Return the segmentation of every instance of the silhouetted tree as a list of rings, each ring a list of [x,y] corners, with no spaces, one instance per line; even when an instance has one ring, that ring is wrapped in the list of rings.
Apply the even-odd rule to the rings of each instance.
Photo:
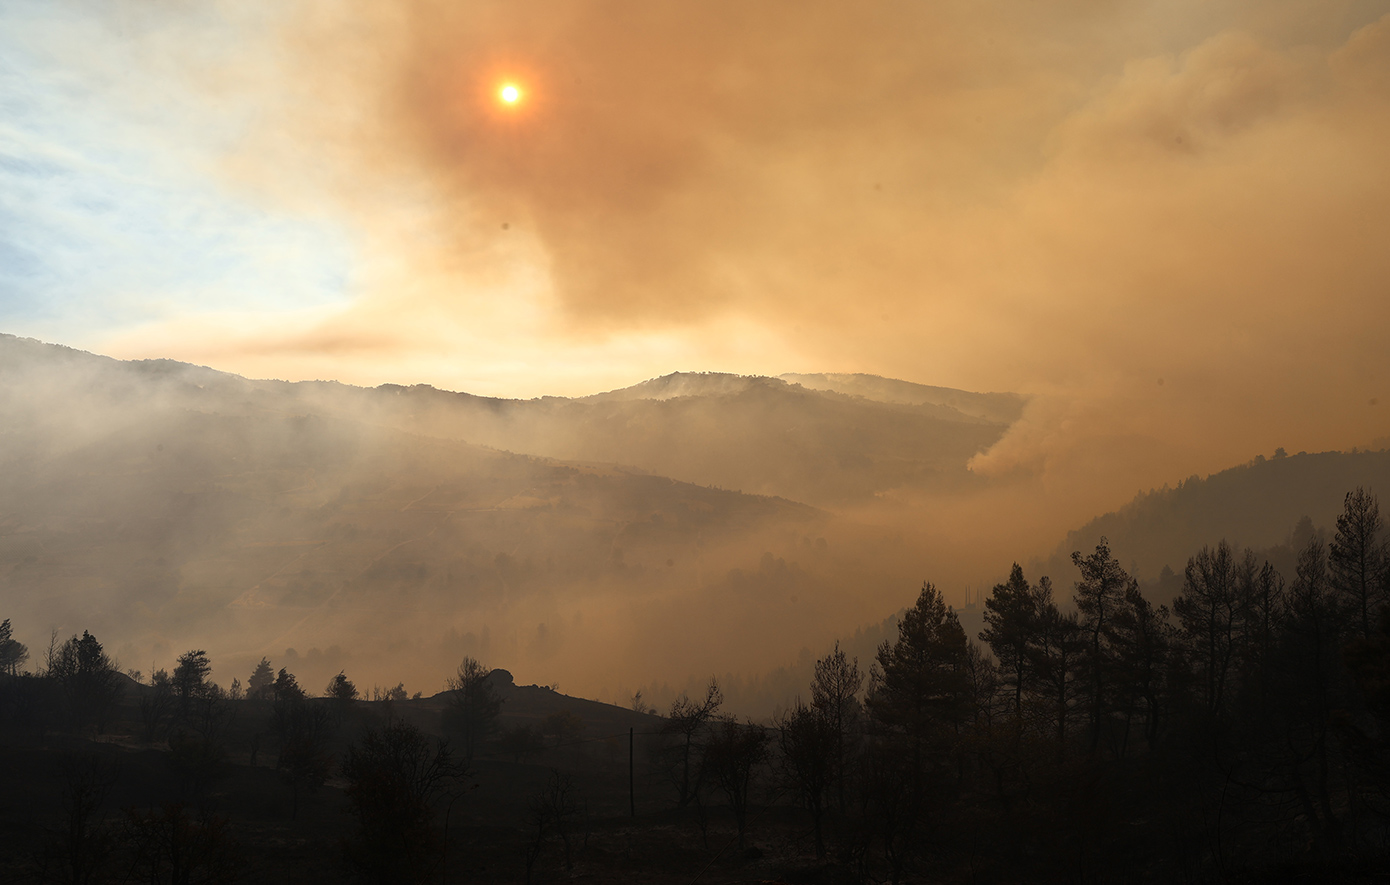
[[[20,668],[29,657],[29,653],[27,647],[13,638],[12,628],[10,619],[5,619],[0,625],[0,672],[13,676],[17,676]]]
[[[927,781],[920,769],[902,749],[900,743],[885,735],[872,735],[857,758],[860,811],[859,843],[857,852],[861,865],[861,878],[865,881],[883,881],[877,874],[870,875],[870,851],[877,840],[888,869],[888,882],[899,883],[912,859],[921,851],[921,828],[930,800]]]
[[[1381,534],[1383,526],[1375,496],[1359,487],[1345,496],[1343,513],[1337,517],[1337,532],[1329,550],[1329,560],[1333,585],[1346,605],[1356,614],[1360,635],[1369,639],[1379,610],[1383,606],[1386,589],[1387,549]]]
[[[1344,654],[1346,665],[1367,708],[1369,715],[1364,722],[1348,717],[1343,724],[1352,758],[1367,780],[1365,795],[1355,797],[1355,807],[1373,807],[1382,821],[1388,816],[1384,801],[1390,794],[1390,608],[1381,608],[1376,628],[1370,637],[1357,637],[1347,643]]]
[[[208,679],[212,669],[207,653],[199,648],[180,655],[174,672],[168,681],[172,689],[175,709],[169,736],[170,761],[180,784],[182,800],[202,807],[211,786],[221,775],[226,756],[226,736],[235,718],[235,709],[225,691]]]
[[[357,687],[346,677],[345,672],[341,671],[330,680],[325,689],[325,697],[330,698],[332,702],[334,715],[339,728],[341,728],[345,717],[359,694]]]
[[[69,754],[58,761],[61,780],[60,805],[63,825],[53,853],[65,869],[61,881],[77,884],[105,881],[104,873],[115,847],[116,835],[98,816],[120,774],[120,765],[110,755],[87,754]]]
[[[206,690],[208,677],[212,669],[209,657],[205,651],[199,649],[189,651],[179,656],[172,678],[173,686],[181,707],[187,705]]]
[[[832,652],[816,662],[811,690],[812,696],[811,706],[834,730],[834,747],[831,774],[836,786],[839,809],[842,814],[846,811],[845,776],[849,749],[860,723],[862,708],[859,696],[864,680],[863,673],[859,670],[857,658],[848,659],[837,641]]]
[[[416,727],[400,720],[392,720],[380,729],[367,729],[359,742],[350,747],[340,769],[348,783],[347,795],[359,825],[356,835],[346,843],[347,857],[372,881],[382,883],[405,883],[423,881],[443,843],[434,827],[435,804],[466,772],[466,767],[454,758],[447,741],[433,741]]]
[[[990,598],[986,600],[984,618],[986,627],[979,635],[980,639],[988,644],[999,663],[1006,686],[1012,687],[1014,714],[1021,723],[1023,716],[1023,699],[1028,686],[1030,656],[1029,646],[1037,630],[1037,596],[1026,580],[1020,566],[1014,562],[1008,581],[994,587]]]
[[[823,820],[831,789],[836,780],[838,735],[833,721],[820,709],[805,706],[798,698],[792,708],[777,718],[775,723],[781,754],[781,770],[784,781],[812,816],[815,849],[818,858],[825,856]]]
[[[684,693],[673,702],[661,729],[664,734],[679,736],[680,740],[676,747],[674,769],[679,772],[675,780],[678,791],[678,805],[683,808],[693,799],[698,791],[698,783],[692,784],[691,775],[693,765],[698,759],[699,737],[722,705],[724,698],[715,678],[711,677],[703,699],[697,702],[692,700]]]
[[[1241,665],[1247,678],[1259,671],[1268,655],[1275,640],[1280,617],[1284,609],[1284,581],[1274,566],[1267,561],[1261,563],[1252,551],[1247,550],[1238,570],[1239,593],[1246,605],[1245,630],[1239,646]]]
[[[875,727],[868,749],[864,771],[868,819],[880,838],[893,881],[901,876],[909,858],[919,851],[929,809],[943,811],[951,788],[957,777],[962,728],[973,718],[970,644],[956,617],[933,584],[925,583],[915,605],[902,616],[896,643],[882,642],[871,675],[866,703]]]
[[[247,698],[255,700],[266,700],[272,697],[275,681],[275,673],[268,659],[263,657],[254,670],[248,680],[247,687]]]
[[[1039,615],[1037,630],[1030,642],[1028,653],[1044,707],[1054,730],[1059,758],[1065,758],[1069,731],[1070,713],[1080,696],[1081,666],[1086,650],[1086,638],[1076,613],[1062,614],[1054,599],[1050,580],[1043,576],[1035,590]]]
[[[473,657],[464,657],[454,675],[448,678],[447,687],[450,692],[450,724],[460,737],[464,764],[470,764],[478,747],[495,728],[503,702],[487,678],[490,670]]]
[[[1080,617],[1080,626],[1086,638],[1086,646],[1081,661],[1086,673],[1086,687],[1090,726],[1089,752],[1094,753],[1098,747],[1107,710],[1107,695],[1113,665],[1111,643],[1114,616],[1125,604],[1130,589],[1137,583],[1111,555],[1107,539],[1103,537],[1092,555],[1084,558],[1079,551],[1072,554],[1073,562],[1081,572],[1081,579],[1075,583],[1074,601]]]
[[[174,803],[144,812],[133,809],[127,811],[123,840],[131,849],[133,857],[126,880],[174,885],[221,885],[235,881],[245,862],[241,848],[229,835],[227,819],[204,813],[194,818],[185,805]]]
[[[311,702],[306,698],[287,698],[275,703],[283,705],[283,722],[278,735],[279,750],[276,767],[291,790],[291,819],[296,819],[301,795],[304,790],[314,791],[325,782],[331,770],[333,760],[330,748],[332,733],[331,715],[321,704]]]
[[[355,685],[346,677],[344,671],[341,672],[330,680],[325,690],[325,696],[344,703],[353,701],[360,695]]]
[[[1333,713],[1341,704],[1341,690],[1346,685],[1341,655],[1341,642],[1347,609],[1341,596],[1331,583],[1325,546],[1315,537],[1300,551],[1295,579],[1289,589],[1279,672],[1280,691],[1276,696],[1283,724],[1280,737],[1289,754],[1286,763],[1307,820],[1320,849],[1333,848],[1340,840],[1340,819],[1334,799],[1335,759]]]
[[[525,820],[532,834],[526,847],[526,882],[531,883],[537,862],[552,836],[558,836],[562,843],[566,875],[573,875],[572,848],[571,837],[585,810],[570,774],[551,768],[545,787],[528,802]]]
[[[139,703],[140,715],[146,741],[153,741],[165,735],[175,709],[175,698],[173,684],[168,672],[161,668],[152,673],[149,690],[141,693]]]
[[[1173,631],[1168,622],[1169,613],[1165,607],[1156,608],[1145,599],[1137,583],[1131,583],[1126,591],[1124,606],[1116,611],[1112,623],[1112,644],[1116,706],[1123,717],[1123,726],[1119,731],[1116,754],[1123,757],[1127,751],[1131,727],[1136,716],[1141,716],[1144,724],[1143,735],[1151,748],[1157,740],[1165,718],[1169,694],[1169,680]]]
[[[704,766],[714,783],[723,794],[735,816],[740,850],[746,847],[747,818],[753,785],[759,766],[767,759],[768,734],[764,727],[752,722],[741,724],[733,717],[721,719],[714,724],[704,750]]]
[[[1198,554],[1188,560],[1184,575],[1183,593],[1173,602],[1173,609],[1180,621],[1182,640],[1190,661],[1196,666],[1199,676],[1200,698],[1208,716],[1215,721],[1222,715],[1233,666],[1237,659],[1249,614],[1249,603],[1234,555],[1224,539],[1215,550],[1204,546]]]
[[[966,670],[968,641],[958,619],[945,603],[941,594],[931,583],[925,583],[915,605],[905,613],[898,626],[900,636],[892,646],[885,640],[878,649],[875,677],[866,702],[876,720],[905,736],[915,766],[922,766],[929,745],[954,735],[955,728],[969,717],[970,684]]]
[[[79,726],[94,725],[98,732],[103,732],[109,711],[121,692],[119,667],[104,651],[100,642],[86,630],[80,639],[76,635],[50,651],[47,676],[57,683],[65,701],[70,721]]]
[[[270,724],[276,738],[278,748],[283,749],[290,740],[292,732],[296,725],[296,718],[304,705],[306,698],[305,692],[299,687],[296,678],[285,669],[281,667],[271,688],[272,698]]]
[[[302,699],[306,693],[298,685],[296,677],[285,669],[281,667],[272,686],[272,696],[275,700]]]

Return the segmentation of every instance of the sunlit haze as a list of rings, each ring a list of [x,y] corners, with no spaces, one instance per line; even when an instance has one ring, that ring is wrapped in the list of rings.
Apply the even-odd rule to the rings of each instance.
[[[655,622],[704,623],[692,589],[717,585],[739,599],[739,575],[824,567],[825,598],[758,611],[766,623],[805,622],[808,636],[766,644],[731,666],[751,674],[897,611],[929,579],[957,606],[1020,563],[1051,556],[1069,531],[1149,490],[1274,454],[1385,446],[1390,418],[1390,0],[1188,0],[1141,2],[563,2],[59,3],[9,0],[0,18],[0,331],[125,360],[170,359],[254,379],[409,385],[501,398],[584,397],[680,372],[795,377],[748,392],[723,376],[666,382],[684,393],[620,395],[645,406],[454,401],[414,411],[334,387],[207,388],[239,416],[312,414],[342,431],[362,461],[273,461],[237,492],[251,502],[271,476],[301,497],[267,510],[254,543],[268,574],[240,575],[220,590],[250,624],[269,591],[279,533],[324,544],[306,588],[349,560],[363,575],[389,569],[326,528],[279,528],[283,513],[388,512],[342,520],[397,545],[436,530],[423,513],[487,520],[497,548],[429,540],[451,556],[441,583],[487,571],[493,651],[535,682],[570,675],[574,689],[612,692],[710,670],[696,639],[664,643]],[[655,541],[508,534],[515,512],[560,504],[518,480],[495,500],[470,490],[420,504],[441,469],[476,456],[430,448],[389,484],[368,470],[405,446],[395,433],[578,463],[585,521],[658,535],[615,467],[715,491],[773,496],[753,504],[680,488],[682,513],[754,513],[746,529],[672,553]],[[583,587],[620,568],[651,597],[511,597],[565,551],[603,548]],[[941,399],[930,415],[891,413],[855,373],[965,392],[1009,394],[975,414]],[[346,642],[304,614],[303,634],[219,639],[208,648],[245,657]],[[162,547],[132,559],[132,575],[186,582],[242,555],[231,547],[167,570]],[[412,611],[442,660],[462,648],[469,629],[422,605]],[[234,450],[216,426],[195,430],[225,458],[261,458],[288,436]],[[172,426],[213,408],[182,389],[157,401]],[[77,436],[128,412],[93,401],[66,419]],[[183,647],[167,625],[129,638],[131,655]],[[844,429],[863,426],[879,450],[849,453]],[[727,412],[675,400],[717,387]],[[356,658],[390,680],[386,646]],[[600,663],[579,654],[579,636],[614,650]],[[834,483],[858,469],[875,482],[847,491]],[[746,427],[761,449],[730,443]],[[878,585],[852,576],[882,566]]]

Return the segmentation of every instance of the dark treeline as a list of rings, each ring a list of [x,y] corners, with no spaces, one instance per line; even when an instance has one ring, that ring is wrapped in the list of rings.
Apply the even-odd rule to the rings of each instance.
[[[647,881],[775,879],[828,882],[1215,881],[1376,881],[1390,857],[1390,558],[1376,499],[1359,488],[1346,496],[1333,541],[1309,537],[1291,574],[1221,541],[1190,556],[1171,607],[1153,605],[1103,541],[1090,553],[1074,552],[1070,594],[1016,566],[985,602],[984,630],[972,638],[929,582],[866,667],[837,647],[816,663],[808,694],[765,724],[728,716],[717,681],[656,716],[637,697],[630,712],[511,683],[510,676],[467,657],[435,699],[379,687],[368,701],[342,672],[315,698],[267,659],[228,690],[210,682],[211,662],[200,649],[183,654],[172,672],[125,675],[87,632],[33,654],[0,625],[0,719],[8,758],[46,759],[52,822],[9,866],[37,882],[252,882],[268,868],[253,857],[298,832],[322,881],[546,881],[585,873]],[[238,777],[275,798],[238,813],[227,783]],[[142,772],[114,799],[122,768]],[[628,717],[595,725],[602,708]]]

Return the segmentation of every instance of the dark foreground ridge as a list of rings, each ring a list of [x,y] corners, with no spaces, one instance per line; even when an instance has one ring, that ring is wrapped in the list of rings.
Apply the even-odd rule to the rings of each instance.
[[[439,695],[408,697],[404,686],[371,689],[369,701],[342,671],[315,697],[267,659],[227,689],[210,682],[211,662],[200,649],[184,653],[172,673],[121,673],[94,635],[73,636],[36,656],[0,624],[0,869],[17,882],[544,882],[581,878],[596,882],[1380,882],[1390,854],[1390,555],[1376,497],[1360,488],[1346,494],[1333,536],[1304,537],[1287,575],[1266,557],[1219,542],[1190,555],[1171,607],[1155,605],[1102,541],[1089,553],[1074,551],[1070,594],[1017,567],[987,598],[978,642],[928,583],[866,668],[837,648],[816,662],[808,695],[763,724],[726,715],[718,682],[655,715],[637,694],[629,709],[563,695],[552,686],[516,686],[511,675],[466,656]]]

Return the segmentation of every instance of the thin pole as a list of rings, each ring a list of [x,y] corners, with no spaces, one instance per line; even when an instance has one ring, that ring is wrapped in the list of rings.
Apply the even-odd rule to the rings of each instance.
[[[629,786],[630,816],[635,818],[634,764],[634,727],[629,727]]]

